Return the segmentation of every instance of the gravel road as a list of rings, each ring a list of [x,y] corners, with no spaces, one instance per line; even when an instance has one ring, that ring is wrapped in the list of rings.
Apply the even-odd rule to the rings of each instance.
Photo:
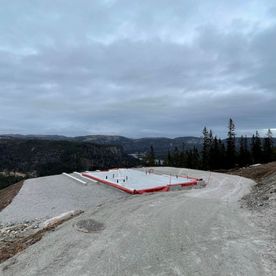
[[[271,238],[263,229],[259,229],[251,220],[249,211],[240,208],[239,199],[248,192],[254,182],[248,179],[230,175],[189,170],[189,176],[202,177],[209,181],[207,188],[139,196],[126,197],[114,201],[110,201],[102,206],[88,209],[84,214],[63,224],[55,231],[48,234],[39,242],[31,246],[25,251],[0,265],[0,272],[5,275],[143,275],[275,275],[275,265],[266,258],[265,253],[266,246],[271,242]],[[90,219],[104,224],[104,229],[98,232],[86,233],[77,231],[75,225],[79,220]],[[167,168],[158,168],[159,172],[170,173],[180,173],[179,169]],[[188,173],[183,169],[181,173]]]

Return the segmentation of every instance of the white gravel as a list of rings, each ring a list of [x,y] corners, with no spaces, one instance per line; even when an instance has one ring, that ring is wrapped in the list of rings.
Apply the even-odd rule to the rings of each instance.
[[[39,220],[44,220],[71,210],[86,210],[95,207],[100,204],[124,197],[127,197],[128,195],[118,190],[116,190],[110,187],[86,180],[87,184],[85,185],[78,182],[64,175],[56,175],[52,176],[30,179],[25,181],[23,186],[17,196],[13,199],[12,203],[1,212],[0,213],[0,224],[20,223],[24,221]]]

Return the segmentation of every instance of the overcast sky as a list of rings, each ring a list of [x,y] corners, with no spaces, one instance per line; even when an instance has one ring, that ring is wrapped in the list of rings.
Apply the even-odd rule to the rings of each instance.
[[[91,134],[105,134],[122,135],[131,137],[162,136],[172,137],[193,135],[200,136],[202,129],[205,125],[221,137],[225,136],[229,116],[235,121],[238,134],[250,134],[257,129],[261,131],[268,128],[274,129],[274,137],[276,133],[276,0],[253,0],[249,1],[233,0],[138,0],[92,0],[59,1],[39,0],[0,0],[0,133],[43,134],[61,134],[71,136]]]

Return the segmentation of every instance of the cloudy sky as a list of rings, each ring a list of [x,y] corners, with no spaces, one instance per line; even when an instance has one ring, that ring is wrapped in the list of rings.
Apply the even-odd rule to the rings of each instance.
[[[276,0],[253,0],[249,1],[233,0],[141,0],[137,1],[125,0],[77,0],[73,1],[25,0],[0,0],[0,133],[43,134],[62,134],[71,136],[91,134],[104,134],[123,135],[131,137],[158,136],[173,137],[191,135],[199,136],[205,125],[221,136],[225,136],[228,118],[232,117],[237,127],[237,133],[250,134],[257,129],[261,131],[268,128],[273,129],[276,136]]]

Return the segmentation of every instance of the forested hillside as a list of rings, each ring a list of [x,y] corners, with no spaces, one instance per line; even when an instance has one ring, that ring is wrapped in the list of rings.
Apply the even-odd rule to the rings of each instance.
[[[126,154],[121,146],[103,145],[98,145],[91,143],[64,141],[42,140],[30,140],[14,138],[15,139],[0,139],[0,171],[9,171],[24,172],[31,176],[41,176],[66,172],[101,169],[116,167],[137,165],[138,160],[131,157]]]
[[[168,150],[173,150],[176,146],[180,149],[191,149],[194,147],[201,149],[203,140],[202,138],[189,136],[185,137],[171,138],[161,137],[143,138],[135,139],[121,136],[103,135],[89,135],[85,136],[69,137],[54,135],[4,135],[0,135],[0,139],[11,139],[18,138],[28,140],[42,140],[65,141],[80,142],[91,143],[101,145],[117,145],[122,147],[125,152],[129,154],[138,153],[143,153],[147,152],[151,145],[154,147],[156,156],[159,158],[166,158]]]
[[[269,128],[264,137],[261,137],[257,130],[251,137],[243,136],[237,138],[235,132],[235,125],[232,119],[229,120],[227,138],[223,140],[214,135],[212,130],[205,127],[202,132],[203,136],[203,141],[201,149],[195,147],[189,150],[182,150],[176,147],[172,151],[168,151],[164,164],[169,166],[184,167],[207,170],[211,170],[230,169],[236,167],[242,167],[258,163],[267,163],[272,161],[276,161],[276,157],[275,138],[273,139],[271,130]],[[156,156],[153,145],[148,152],[146,160],[147,164],[154,165]]]

